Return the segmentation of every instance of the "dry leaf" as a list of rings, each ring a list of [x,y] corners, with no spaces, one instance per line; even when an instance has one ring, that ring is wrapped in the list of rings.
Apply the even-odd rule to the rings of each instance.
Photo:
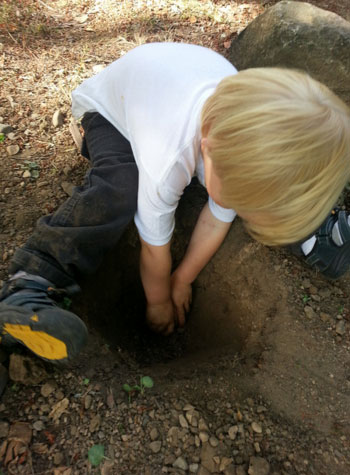
[[[195,16],[191,16],[189,19],[189,21],[192,25],[193,24],[197,22],[197,18]]]
[[[115,474],[114,467],[114,463],[110,461],[106,461],[101,468],[101,475],[113,475],[114,472]]]
[[[115,407],[115,403],[114,399],[113,392],[112,388],[109,388],[106,400],[107,405],[109,408],[110,409],[114,409]]]
[[[225,41],[224,44],[224,48],[226,49],[230,48],[231,44],[231,41],[229,40],[227,41]]]
[[[28,446],[30,442],[32,437],[32,430],[29,423],[23,422],[15,422],[15,423],[11,425],[9,432],[8,439],[10,440],[19,441]]]
[[[10,355],[9,374],[11,381],[19,382],[25,385],[30,385],[30,386],[38,384],[46,378],[47,374],[45,370],[41,361],[28,356],[23,356],[14,353]]]
[[[63,467],[59,467],[54,469],[53,475],[71,475],[72,471],[72,469],[71,468]]]
[[[92,433],[99,429],[101,421],[101,418],[99,414],[96,414],[91,420],[89,428],[90,432]]]
[[[86,22],[88,19],[88,15],[86,14],[84,14],[80,16],[75,18],[76,21],[81,24]]]
[[[46,453],[48,452],[48,448],[47,444],[41,443],[33,443],[31,447],[34,453],[41,455]]]
[[[49,415],[49,417],[53,419],[56,423],[58,421],[61,416],[65,411],[67,408],[69,404],[69,400],[66,398],[63,399],[54,405]]]
[[[6,452],[8,442],[6,441],[8,440],[5,440],[0,447],[0,462],[4,456]]]

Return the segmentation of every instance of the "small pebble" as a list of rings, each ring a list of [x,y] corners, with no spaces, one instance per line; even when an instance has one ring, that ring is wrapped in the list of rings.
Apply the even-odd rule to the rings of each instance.
[[[209,442],[212,447],[216,447],[220,444],[219,443],[218,439],[212,436],[212,437],[209,438]]]
[[[64,457],[62,453],[58,452],[59,453],[55,453],[53,457],[53,461],[55,465],[61,465],[61,464],[63,461]]]
[[[335,330],[337,334],[341,336],[344,335],[346,331],[345,324],[344,320],[341,320],[337,322]]]
[[[238,430],[238,426],[231,426],[228,431],[229,438],[232,440],[235,440]]]
[[[8,434],[9,428],[9,423],[5,421],[0,421],[0,438],[6,438]]]
[[[13,132],[13,127],[8,124],[0,124],[0,133],[5,134],[5,135],[10,133]]]
[[[179,416],[179,423],[182,428],[188,428],[188,423],[184,416],[182,414],[180,415]]]
[[[12,156],[17,154],[18,153],[20,149],[18,145],[9,145],[9,147],[8,145],[6,149],[8,154],[8,155]]]
[[[153,453],[158,453],[160,450],[162,445],[161,441],[154,441],[150,443],[149,446]]]
[[[155,428],[153,428],[150,432],[150,437],[152,441],[156,441],[154,440],[158,439],[159,435],[158,430]]]
[[[48,383],[45,383],[41,388],[41,395],[46,398],[47,397],[55,390],[55,388],[52,384]]]
[[[42,431],[44,428],[45,427],[43,422],[41,420],[37,420],[39,421],[34,422],[33,427],[36,431]]]
[[[54,127],[58,127],[62,126],[64,121],[64,117],[63,113],[59,110],[56,110],[54,114],[53,115],[52,119],[52,123]]]
[[[184,471],[186,471],[188,469],[188,465],[186,461],[183,457],[178,457],[173,464],[174,469],[175,468],[178,468]]]
[[[255,433],[261,434],[262,432],[262,427],[257,422],[253,422],[251,425],[252,429]]]

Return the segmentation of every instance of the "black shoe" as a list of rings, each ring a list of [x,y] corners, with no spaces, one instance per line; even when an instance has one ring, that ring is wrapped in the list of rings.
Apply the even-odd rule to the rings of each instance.
[[[8,379],[8,373],[6,368],[1,364],[0,365],[0,398],[6,386]]]
[[[315,234],[316,240],[315,244],[311,252],[306,256],[304,256],[306,262],[312,267],[317,269],[328,278],[333,279],[337,279],[347,272],[350,268],[350,227],[348,223],[348,219],[349,213],[341,210],[335,209],[327,218]],[[339,233],[341,237],[343,244],[339,246],[332,240],[332,232],[334,225],[338,220]],[[299,255],[303,255],[299,244],[298,247],[300,252],[296,251],[296,246],[293,246],[292,252]]]
[[[63,292],[44,284],[44,278],[40,282],[20,278],[7,282],[0,295],[0,343],[6,345],[10,345],[16,342],[25,346],[42,359],[52,362],[66,362],[76,356],[84,345],[87,339],[87,329],[84,323],[73,313],[59,307],[55,300]]]

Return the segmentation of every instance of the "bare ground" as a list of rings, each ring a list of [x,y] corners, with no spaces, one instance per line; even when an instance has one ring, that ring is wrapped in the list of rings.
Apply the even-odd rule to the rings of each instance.
[[[116,251],[109,256],[98,274],[83,282],[83,293],[74,300],[73,309],[87,322],[92,333],[86,350],[69,368],[53,368],[18,350],[11,378],[24,382],[10,381],[0,402],[0,452],[3,473],[68,474],[100,473],[104,474],[221,473],[228,475],[298,474],[343,475],[350,473],[349,275],[333,283],[307,268],[285,250],[272,250],[250,240],[238,219],[221,249],[196,281],[193,307],[185,330],[166,339],[149,333],[143,322],[144,301],[138,274],[138,239],[132,225]],[[78,154],[68,133],[70,92],[82,80],[139,43],[154,41],[183,41],[205,45],[225,54],[233,37],[272,2],[151,1],[121,2],[84,0],[41,2],[26,0],[0,5],[1,123],[10,123],[15,133],[1,144],[0,175],[0,278],[5,279],[8,263],[16,247],[24,242],[41,214],[54,211],[66,197],[67,183],[79,184],[88,164]],[[205,195],[194,183],[182,201],[173,247],[176,260],[180,258]],[[143,394],[133,394],[130,403],[122,388],[123,383],[136,384],[142,375],[152,376],[155,386]],[[310,2],[349,18],[349,6],[343,1]],[[88,449],[102,444],[106,456],[95,469],[88,461]],[[66,114],[64,125],[55,129],[50,120],[58,108]],[[19,145],[20,151],[14,155],[7,154],[8,145]],[[25,423],[13,435],[19,421]],[[22,440],[15,450],[13,440]],[[25,178],[23,172],[30,172],[34,176]]]

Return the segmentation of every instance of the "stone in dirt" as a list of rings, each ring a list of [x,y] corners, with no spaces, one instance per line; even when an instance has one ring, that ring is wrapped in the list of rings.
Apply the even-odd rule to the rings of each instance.
[[[18,145],[9,145],[9,147],[8,145],[6,149],[8,154],[8,155],[12,156],[17,154],[18,153],[20,149]]]
[[[47,373],[43,367],[41,361],[32,359],[33,358],[15,354],[10,354],[9,374],[11,381],[19,382],[25,385],[34,385],[38,384],[47,377]]]
[[[11,425],[8,437],[10,441],[11,440],[14,440],[19,441],[28,446],[30,442],[32,437],[32,430],[29,423],[23,422],[15,422],[15,423]]]
[[[268,462],[264,458],[260,457],[250,457],[248,473],[250,475],[268,475],[270,472],[270,466]]]
[[[174,468],[178,468],[184,471],[186,471],[188,469],[188,465],[186,461],[183,457],[181,457],[181,456],[177,458],[173,464],[173,465]]]
[[[261,425],[256,422],[252,422],[251,426],[253,431],[256,433],[260,434],[262,433],[262,429]]]
[[[101,416],[98,414],[91,419],[91,420],[89,428],[90,432],[92,433],[98,430],[100,426],[101,422]]]
[[[42,386],[40,391],[42,396],[46,398],[55,391],[56,387],[56,385],[52,383],[48,382],[47,382]]]
[[[214,448],[208,443],[204,443],[201,452],[200,457],[201,461],[201,465],[205,468],[211,473],[212,473],[216,471],[218,467],[214,460],[215,455],[216,457],[216,452]]]
[[[71,468],[63,467],[57,467],[59,468],[55,468],[53,472],[53,475],[72,475],[72,470]]]
[[[237,435],[238,430],[238,426],[231,426],[228,430],[228,434],[230,439],[233,440],[235,440]]]
[[[33,428],[37,431],[41,431],[43,430],[45,426],[43,422],[44,421],[38,420],[33,423]]]
[[[149,446],[153,453],[158,453],[160,451],[161,447],[161,441],[154,441],[150,443]]]
[[[0,421],[0,438],[6,438],[8,436],[9,430],[9,423],[5,421]]]
[[[61,452],[58,452],[54,454],[53,461],[55,465],[59,465],[63,462],[64,456]]]
[[[305,306],[304,308],[304,312],[307,317],[311,319],[314,319],[316,316],[316,314],[313,308],[309,306]]]
[[[179,416],[179,423],[182,428],[188,428],[188,423],[184,416],[182,414],[180,415]]]
[[[325,84],[346,102],[350,104],[350,63],[349,59],[350,43],[350,23],[336,14],[319,8],[307,3],[294,1],[281,1],[251,22],[246,29],[242,31],[232,43],[228,57],[238,70],[257,67],[280,66],[304,70],[316,79]]]
[[[199,471],[198,469],[197,475],[210,475],[211,473],[211,472],[207,470],[204,466],[200,466]]]
[[[346,331],[345,322],[342,320],[340,320],[336,325],[336,329],[335,327],[336,332],[338,335],[343,336],[344,335]]]
[[[96,74],[100,72],[104,69],[105,69],[105,66],[101,64],[97,64],[92,67],[93,72]]]
[[[150,437],[152,441],[154,441],[158,439],[159,435],[158,430],[156,428],[152,428],[150,432]]]
[[[52,119],[52,123],[54,127],[59,127],[63,125],[64,119],[64,115],[61,110],[56,110],[54,114],[53,115]]]
[[[68,196],[72,196],[75,185],[69,182],[65,181],[63,182],[62,182],[61,186],[63,190]]]
[[[14,129],[8,124],[0,124],[0,133],[5,134],[5,135],[10,133],[13,132]]]

